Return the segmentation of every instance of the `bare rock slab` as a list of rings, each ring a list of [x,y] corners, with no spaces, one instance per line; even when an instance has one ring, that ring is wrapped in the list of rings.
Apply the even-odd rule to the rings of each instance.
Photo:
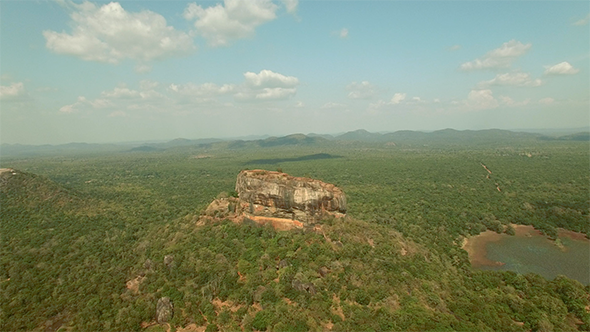
[[[294,177],[285,173],[262,170],[244,170],[238,174],[235,188],[239,198],[239,211],[250,215],[263,217],[282,218],[296,220],[305,224],[310,224],[318,221],[328,215],[343,216],[346,212],[346,198],[342,190],[334,185],[313,179],[301,177]]]

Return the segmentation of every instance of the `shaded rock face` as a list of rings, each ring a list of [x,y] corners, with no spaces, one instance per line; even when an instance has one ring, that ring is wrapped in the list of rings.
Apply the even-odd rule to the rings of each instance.
[[[284,173],[261,170],[245,170],[238,174],[235,190],[238,194],[239,200],[237,211],[251,216],[289,219],[298,221],[304,224],[314,223],[327,215],[342,216],[346,213],[346,198],[342,190],[335,186],[318,180],[290,176]]]
[[[172,319],[173,315],[173,309],[174,307],[172,301],[167,297],[163,297],[158,300],[157,304],[156,315],[156,319],[158,323],[163,324],[168,322]]]

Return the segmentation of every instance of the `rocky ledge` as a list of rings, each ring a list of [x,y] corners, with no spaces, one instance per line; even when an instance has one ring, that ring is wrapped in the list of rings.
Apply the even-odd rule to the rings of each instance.
[[[217,199],[211,203],[205,212],[205,216],[211,218],[227,218],[240,222],[244,217],[261,224],[271,223],[275,228],[282,230],[313,225],[322,219],[330,216],[337,217],[343,217],[346,212],[346,198],[342,190],[332,184],[309,178],[291,176],[285,173],[262,170],[243,170],[238,175],[235,190],[238,194],[238,198],[230,197]]]

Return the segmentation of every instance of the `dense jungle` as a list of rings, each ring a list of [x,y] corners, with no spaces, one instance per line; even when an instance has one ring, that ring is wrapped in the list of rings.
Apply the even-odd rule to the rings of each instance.
[[[447,130],[430,133],[404,132],[383,135],[357,131],[336,138],[316,135],[297,135],[248,141],[177,141],[131,146],[126,145],[39,147],[3,146],[0,167],[11,169],[0,174],[0,331],[457,331],[590,331],[590,286],[562,275],[550,281],[538,275],[474,269],[461,245],[464,239],[487,230],[511,234],[511,224],[531,225],[555,241],[560,228],[590,235],[590,152],[587,135],[556,138],[497,130],[469,132]],[[308,177],[337,185],[347,194],[348,209],[346,218],[322,220],[322,232],[310,230],[275,231],[272,227],[226,221],[197,224],[198,217],[214,198],[233,194],[237,174],[244,169],[280,170],[293,176]],[[156,306],[161,297],[169,297],[175,307],[167,324],[156,324]]]

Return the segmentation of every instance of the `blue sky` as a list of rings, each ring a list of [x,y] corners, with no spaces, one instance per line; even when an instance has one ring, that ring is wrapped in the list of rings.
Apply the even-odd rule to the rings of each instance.
[[[241,1],[237,0],[194,2],[166,1],[74,2],[62,1],[0,1],[0,143],[53,144],[72,142],[112,142],[257,135],[282,135],[294,133],[336,133],[363,128],[372,131],[467,129],[571,128],[589,126],[590,117],[590,2],[489,1],[415,2],[393,1]]]

